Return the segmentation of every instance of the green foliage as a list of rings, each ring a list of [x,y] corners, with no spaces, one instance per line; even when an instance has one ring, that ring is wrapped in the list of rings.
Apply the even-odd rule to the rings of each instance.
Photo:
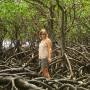
[[[52,33],[55,33],[58,37],[60,33],[60,32],[58,28],[58,19],[62,20],[62,16],[60,13],[60,15],[56,12],[60,11],[61,14],[61,10],[58,7],[56,0],[36,0],[38,1],[32,0],[21,0],[21,2],[15,2],[15,0],[1,0],[0,3],[0,19],[2,23],[3,21],[3,26],[0,22],[0,28],[1,26],[5,29],[6,29],[7,33],[4,33],[5,38],[7,38],[7,37],[12,39],[13,37],[15,40],[15,32],[18,31],[18,35],[17,35],[19,39],[26,39],[34,37],[34,34],[38,31],[45,26],[50,26],[50,23],[47,22],[52,19],[53,23],[53,29]],[[67,26],[68,32],[64,31],[66,32],[66,37],[67,37],[71,40],[78,40],[79,38],[83,38],[83,36],[85,37],[89,37],[90,30],[89,27],[90,29],[89,23],[90,25],[90,18],[89,20],[90,14],[90,0],[59,0],[59,3],[61,6],[66,12],[67,17],[67,21],[64,22],[67,22]],[[52,12],[54,13],[53,18],[51,18],[50,13],[50,9],[51,5],[53,8]],[[61,21],[60,24],[62,23]],[[0,29],[1,31],[1,28]]]
[[[67,6],[74,5],[72,4],[74,3],[75,6],[75,11],[73,11],[74,9],[73,8],[69,9],[68,7],[67,11],[68,17],[68,25],[70,25],[70,22],[71,24],[74,19],[74,22],[69,31],[67,34],[67,36],[71,41],[75,41],[75,42],[79,40],[79,41],[83,42],[84,37],[86,39],[88,39],[90,36],[90,28],[89,24],[90,24],[89,20],[90,10],[90,1],[88,0],[77,0],[77,3],[76,0],[70,0],[69,1],[75,1],[73,2],[71,2],[73,3],[69,5]],[[72,18],[69,20],[69,15],[70,13],[71,15]],[[64,0],[68,2],[66,3],[70,3],[68,1],[68,0],[66,0]],[[69,14],[69,10],[71,11]],[[74,15],[75,13],[75,17]]]
[[[0,3],[0,17],[4,23],[4,24],[6,27],[8,31],[8,33],[6,34],[6,39],[7,37],[10,37],[10,38],[13,37],[13,34],[16,34],[14,32],[15,31],[15,26],[19,27],[18,31],[20,29],[21,30],[21,33],[19,34],[19,37],[22,37],[24,35],[24,32],[22,31],[22,28],[25,28],[26,29],[28,28],[27,26],[29,26],[28,24],[27,26],[25,24],[30,21],[29,20],[31,20],[33,16],[35,15],[36,11],[32,9],[31,10],[29,10],[29,5],[26,2],[23,1],[19,3],[12,1],[9,0],[8,2],[4,2],[3,0],[2,2]],[[24,25],[22,25],[23,23]],[[22,27],[21,29],[20,27]],[[27,28],[24,27],[27,27]],[[26,22],[24,23],[24,22]],[[25,31],[25,30],[24,30]],[[20,31],[19,32],[20,32]],[[21,36],[20,36],[21,35]]]

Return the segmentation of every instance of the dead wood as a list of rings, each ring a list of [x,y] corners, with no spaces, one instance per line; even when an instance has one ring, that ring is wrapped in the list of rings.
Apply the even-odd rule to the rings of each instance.
[[[48,80],[37,73],[39,73],[38,57],[38,53],[37,50],[29,51],[29,50],[27,51],[23,50],[22,52],[18,53],[13,53],[11,56],[5,57],[5,62],[0,64],[0,90],[61,90],[68,90],[66,89],[75,90],[89,90],[90,88],[90,80],[89,63],[89,53],[88,49],[85,48],[80,46],[82,48],[77,47],[73,46],[75,47],[67,47],[64,56],[66,57],[61,57],[60,52],[60,48],[55,48],[53,51],[52,61],[49,66],[50,76],[51,74],[52,79]],[[20,58],[21,59],[17,58],[18,55],[22,55],[23,54],[25,55]],[[20,59],[21,61],[20,66],[19,63]],[[58,52],[58,54],[54,54],[57,52]],[[70,77],[71,75],[72,77],[72,78]]]

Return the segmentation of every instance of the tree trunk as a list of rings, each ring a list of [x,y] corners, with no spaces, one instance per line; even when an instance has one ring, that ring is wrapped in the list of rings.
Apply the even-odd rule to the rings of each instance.
[[[53,32],[54,20],[53,22],[54,14],[54,6],[51,1],[51,5],[49,9],[50,16],[48,20],[48,25],[46,27],[48,31],[48,33],[49,33],[52,40],[56,39],[55,38],[54,31]]]
[[[65,35],[66,37],[65,32],[67,28],[67,15],[65,9],[60,5],[59,4],[59,0],[55,0],[57,1],[58,8],[59,6],[58,13],[58,19],[59,17],[58,22],[58,26],[60,27],[58,27],[60,31],[60,36],[61,50],[61,56],[64,56],[65,50]],[[60,13],[62,17],[61,19],[60,17]],[[61,9],[61,14],[60,12]],[[59,11],[59,9],[60,9],[60,10]],[[61,21],[61,22],[60,23],[60,21]]]

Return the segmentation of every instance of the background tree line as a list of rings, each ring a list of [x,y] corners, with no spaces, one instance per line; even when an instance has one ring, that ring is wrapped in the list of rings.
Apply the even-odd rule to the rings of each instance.
[[[83,44],[87,45],[90,44],[90,25],[89,27],[90,19],[90,11],[89,13],[90,7],[90,1],[88,0],[42,0],[44,1],[40,0],[1,0],[0,3],[0,48],[2,51],[2,43],[4,39],[9,39],[13,41],[16,40],[21,40],[19,41],[27,40],[31,40],[37,38],[38,34],[37,34],[40,29],[45,27],[48,31],[51,37],[53,42],[55,42],[57,41],[61,47],[62,51],[62,55],[63,54],[66,46],[68,45],[72,45],[72,43],[76,43]]]

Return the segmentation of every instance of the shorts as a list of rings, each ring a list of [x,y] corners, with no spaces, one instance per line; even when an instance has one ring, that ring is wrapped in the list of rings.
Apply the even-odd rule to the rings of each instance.
[[[41,69],[45,68],[46,66],[48,69],[49,64],[48,63],[48,59],[46,58],[42,59],[39,59],[39,64]]]

